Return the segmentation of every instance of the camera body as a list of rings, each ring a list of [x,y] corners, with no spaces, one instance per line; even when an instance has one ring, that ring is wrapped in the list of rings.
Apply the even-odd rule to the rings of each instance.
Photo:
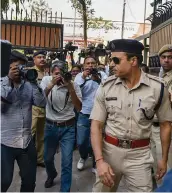
[[[19,65],[18,69],[19,67],[19,75],[24,79],[30,82],[35,82],[38,76],[38,74],[36,70],[34,69],[28,69],[28,67],[25,63],[25,65]]]
[[[69,72],[64,72],[63,71],[62,76],[66,82],[70,82],[72,79],[72,74]]]
[[[93,75],[99,75],[98,69],[97,68],[93,68],[90,70],[90,74]]]

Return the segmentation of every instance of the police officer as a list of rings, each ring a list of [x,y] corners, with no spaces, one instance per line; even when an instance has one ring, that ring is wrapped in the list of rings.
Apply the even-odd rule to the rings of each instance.
[[[172,103],[172,44],[167,44],[169,45],[165,45],[160,49],[159,54],[160,59],[160,63],[163,69],[162,76],[163,80],[164,80],[170,94],[170,99]]]
[[[36,146],[37,152],[37,165],[45,168],[43,156],[44,148],[44,134],[45,116],[45,110],[46,109],[34,106],[33,105],[32,112],[32,135],[34,138]],[[40,85],[40,83],[45,74],[44,71],[44,69],[46,65],[46,52],[42,50],[41,50],[34,53],[33,58],[34,64],[35,64],[33,68],[37,70],[38,74],[38,78],[37,80]]]
[[[115,75],[108,78],[98,89],[92,112],[90,116],[92,120],[91,133],[91,139],[94,152],[98,174],[93,189],[94,192],[116,191],[122,176],[123,176],[128,190],[140,192],[145,191],[152,191],[152,184],[151,167],[153,163],[153,158],[150,149],[150,139],[152,120],[155,113],[160,121],[161,130],[162,152],[162,158],[158,164],[157,179],[161,179],[166,172],[167,168],[168,152],[170,144],[172,113],[167,89],[163,88],[163,96],[160,106],[159,103],[161,89],[164,85],[160,83],[160,79],[145,73],[138,68],[143,59],[142,55],[143,45],[139,42],[135,40],[129,40],[121,39],[119,40],[115,40],[110,43],[110,47],[112,52],[112,60],[115,65],[114,71]],[[105,124],[105,135],[103,140],[102,138],[102,130]]]
[[[164,45],[160,50],[158,54],[159,54],[160,62],[162,69],[160,75],[168,89],[169,93],[170,100],[172,101],[172,97],[171,99],[172,93],[172,45],[168,44],[169,45]],[[153,154],[155,161],[154,165],[154,169],[156,172],[156,167],[157,161],[161,158],[162,154],[161,146],[160,133],[159,123],[158,119],[153,121],[155,122],[154,123],[152,129],[152,148]],[[169,151],[168,168],[172,168],[172,146],[171,144]]]

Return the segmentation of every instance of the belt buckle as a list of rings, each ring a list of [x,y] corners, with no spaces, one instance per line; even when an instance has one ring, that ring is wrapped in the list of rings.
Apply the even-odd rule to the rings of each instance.
[[[131,148],[131,142],[133,141],[129,140],[118,139],[119,143],[118,146],[122,148],[129,149]]]

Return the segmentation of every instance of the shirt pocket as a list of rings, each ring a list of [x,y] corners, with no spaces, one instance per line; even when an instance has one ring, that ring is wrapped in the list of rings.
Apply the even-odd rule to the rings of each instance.
[[[122,101],[120,100],[111,100],[113,101],[109,101],[105,102],[107,103],[107,111],[109,115],[109,118],[113,118],[113,119],[119,116],[120,116],[122,109]]]
[[[135,114],[136,118],[137,118],[138,122],[139,123],[144,125],[145,123],[152,122],[155,112],[154,107],[155,109],[155,107],[154,103],[146,100],[143,100],[137,110]]]

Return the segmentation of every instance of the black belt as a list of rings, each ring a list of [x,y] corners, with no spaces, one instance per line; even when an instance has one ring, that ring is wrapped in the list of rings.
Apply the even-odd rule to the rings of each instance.
[[[72,118],[72,119],[59,123],[55,121],[50,121],[52,120],[46,119],[46,121],[47,123],[55,125],[60,127],[61,126],[70,126],[75,124],[75,118]]]

